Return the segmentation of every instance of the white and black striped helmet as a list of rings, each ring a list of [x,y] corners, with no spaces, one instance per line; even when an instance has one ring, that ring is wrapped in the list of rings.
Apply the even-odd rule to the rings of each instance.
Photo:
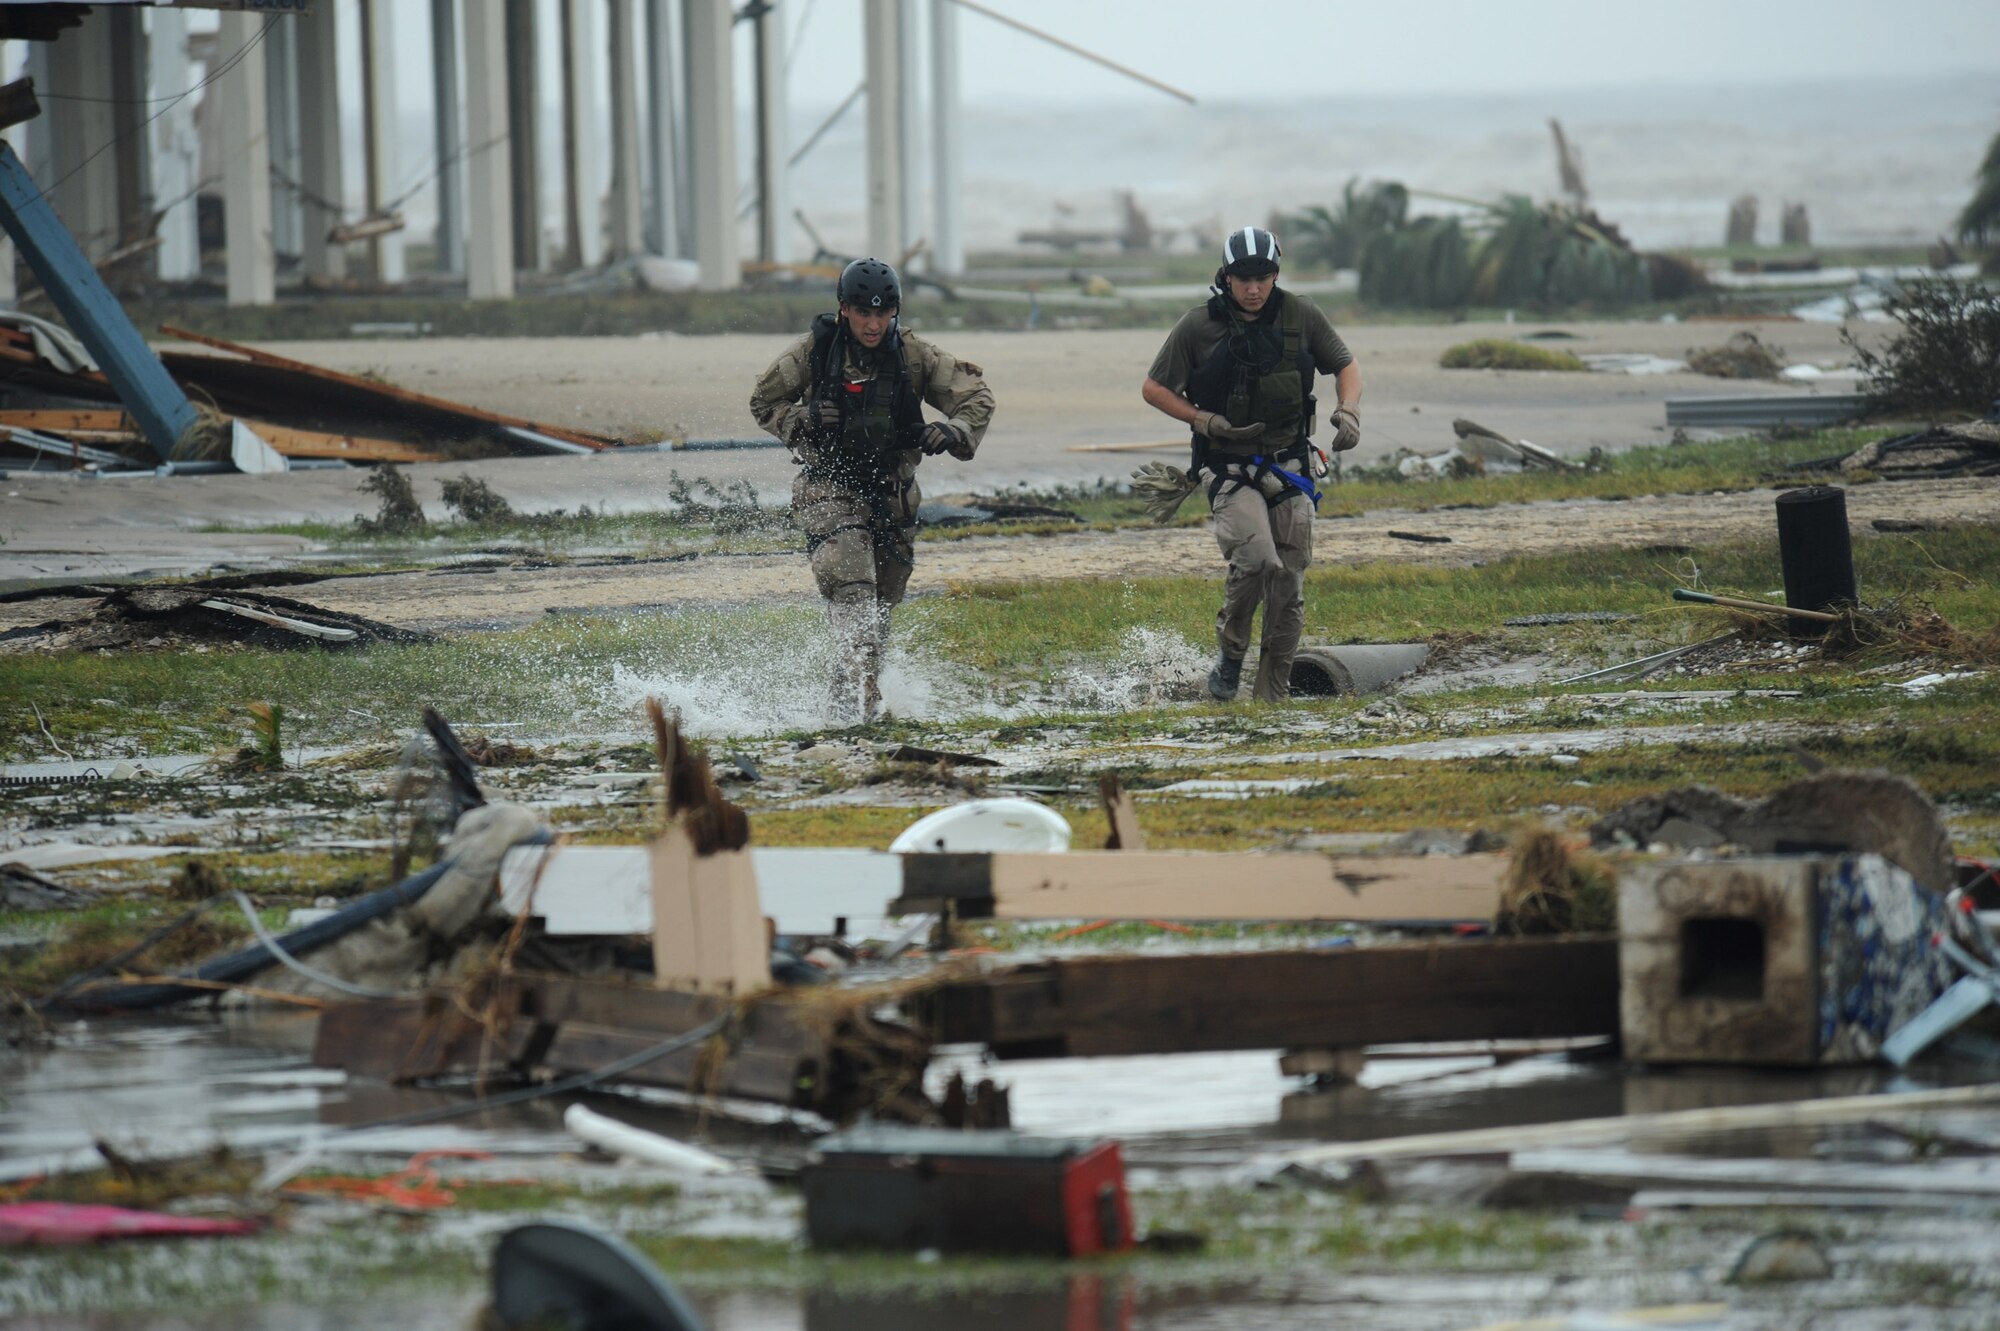
[[[1274,234],[1262,228],[1250,226],[1230,232],[1224,244],[1223,267],[1228,274],[1241,277],[1255,277],[1278,271],[1282,250]]]

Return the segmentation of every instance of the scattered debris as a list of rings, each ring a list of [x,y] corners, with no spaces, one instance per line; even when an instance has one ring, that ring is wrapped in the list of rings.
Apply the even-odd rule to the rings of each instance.
[[[1745,1285],[1818,1280],[1832,1276],[1832,1263],[1816,1236],[1799,1230],[1781,1230],[1760,1236],[1744,1248],[1726,1278],[1727,1283]]]
[[[1690,348],[1686,354],[1686,368],[1701,375],[1730,379],[1776,379],[1785,367],[1785,353],[1782,348],[1765,345],[1753,330],[1735,332],[1722,347]]]
[[[1632,866],[1620,880],[1618,913],[1622,1044],[1629,1058],[1660,1063],[1738,1063],[1775,1066],[1833,1065],[1874,1061],[1892,1035],[1926,1010],[1952,983],[1950,968],[1930,940],[1949,926],[1943,899],[1880,854],[1808,855],[1814,841],[1785,842],[1786,853],[1761,858],[1648,862]]]
[[[1591,372],[1624,374],[1638,376],[1679,373],[1689,369],[1687,362],[1653,355],[1638,353],[1598,353],[1579,356]]]
[[[1071,511],[1037,504],[1003,502],[990,500],[975,500],[972,504],[956,505],[939,502],[929,502],[920,506],[918,518],[922,525],[945,528],[993,523],[1067,522],[1082,523],[1081,515]]]
[[[1806,848],[1826,853],[1879,854],[1904,869],[1926,888],[1942,894],[1955,883],[1949,836],[1935,806],[1911,780],[1886,772],[1831,769],[1783,786],[1761,801],[1744,801],[1708,786],[1685,787],[1639,798],[1590,825],[1590,844],[1599,848],[1733,844],[1758,855]]]
[[[506,1331],[559,1326],[591,1331],[644,1328],[648,1331],[704,1331],[704,1322],[652,1262],[619,1237],[568,1220],[546,1220],[509,1229],[496,1244],[491,1265],[491,1317],[478,1319]]]
[[[1135,1242],[1120,1146],[1114,1141],[1075,1141],[978,1130],[951,1131],[867,1125],[821,1139],[801,1176],[809,1242],[817,1248],[861,1247],[1073,1257],[1129,1250]]]
[[[80,904],[85,898],[80,894],[70,890],[17,863],[0,863],[0,911],[43,911],[67,909]]]
[[[626,1124],[576,1103],[564,1109],[563,1126],[580,1140],[617,1158],[637,1160],[693,1176],[724,1176],[744,1174],[743,1166],[713,1152]]]
[[[262,592],[234,590],[219,595],[210,582],[178,584],[145,584],[113,588],[50,589],[46,595],[69,590],[98,596],[94,603],[75,596],[64,602],[65,617],[0,632],[0,652],[33,652],[183,649],[189,646],[230,645],[264,648],[349,648],[375,643],[412,643],[430,641],[432,635]]]
[[[1502,621],[1503,625],[1509,627],[1532,627],[1555,626],[1576,623],[1608,623],[1619,622],[1635,618],[1633,614],[1626,612],[1596,611],[1579,612],[1555,612],[1515,617]]]
[[[1422,668],[1432,653],[1427,643],[1361,644],[1332,646],[1312,645],[1300,648],[1294,659],[1289,682],[1293,696],[1308,697],[1346,696],[1378,691],[1392,682]]]
[[[167,352],[157,358],[171,384],[203,403],[199,446],[177,451],[167,467],[108,379],[72,348],[40,327],[16,322],[0,328],[0,356],[10,363],[4,411],[0,413],[0,469],[13,465],[10,454],[25,454],[39,469],[63,465],[108,473],[239,469],[229,444],[233,426],[242,426],[271,451],[269,469],[284,470],[287,464],[314,465],[402,463],[472,457],[594,452],[620,446],[616,438],[498,414],[477,407],[409,392],[378,380],[349,375],[168,326],[165,332],[230,354]]]
[[[891,853],[938,852],[966,853],[1008,851],[1056,853],[1067,851],[1071,843],[1072,829],[1059,813],[1036,801],[1013,797],[968,800],[918,819],[899,834],[888,847]]]
[[[1931,426],[1923,430],[1867,443],[1851,453],[1790,464],[1790,471],[1822,472],[1835,468],[1847,473],[1868,473],[1888,480],[2000,475],[2000,421],[1989,420]],[[1876,519],[1876,527],[1883,530],[1926,530],[1923,519]]]
[[[889,762],[931,764],[948,764],[954,766],[997,767],[1003,765],[996,760],[978,755],[958,753],[931,749],[909,744],[900,744],[882,754],[883,759]]]
[[[219,1219],[176,1215],[107,1205],[88,1205],[53,1202],[19,1202],[0,1205],[0,1247],[81,1245],[129,1238],[238,1236],[256,1233],[263,1227],[257,1219]]]

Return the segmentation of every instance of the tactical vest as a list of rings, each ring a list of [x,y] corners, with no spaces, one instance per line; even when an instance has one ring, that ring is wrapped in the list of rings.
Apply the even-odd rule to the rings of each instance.
[[[1231,425],[1242,427],[1262,420],[1266,433],[1251,445],[1214,445],[1197,434],[1194,441],[1195,467],[1236,454],[1289,460],[1301,457],[1314,414],[1313,382],[1314,360],[1304,342],[1301,305],[1275,289],[1271,299],[1279,302],[1278,317],[1245,320],[1234,317],[1222,295],[1212,297],[1207,307],[1211,318],[1224,321],[1227,335],[1191,373],[1186,394],[1196,407],[1224,416]]]
[[[808,472],[844,485],[873,486],[897,471],[897,453],[918,448],[923,425],[921,402],[911,378],[900,331],[892,327],[876,355],[893,358],[894,370],[860,383],[850,383],[845,374],[846,337],[838,314],[821,314],[813,322],[811,401],[833,400],[840,405],[839,432],[814,440],[817,455]]]

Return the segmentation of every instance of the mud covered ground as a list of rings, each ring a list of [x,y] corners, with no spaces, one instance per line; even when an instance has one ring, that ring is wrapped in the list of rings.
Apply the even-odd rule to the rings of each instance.
[[[13,584],[228,570],[316,606],[439,635],[437,642],[318,656],[162,640],[131,652],[0,656],[34,686],[6,694],[18,724],[0,797],[0,862],[18,862],[75,896],[64,910],[0,912],[0,968],[19,989],[56,982],[81,920],[101,939],[163,920],[218,884],[246,889],[270,915],[344,901],[384,882],[424,813],[403,782],[419,704],[438,700],[493,759],[480,780],[578,842],[641,842],[660,817],[641,699],[680,707],[764,845],[883,845],[918,815],[976,794],[1031,794],[1067,817],[1081,847],[1104,836],[1095,777],[1118,771],[1159,848],[1357,850],[1402,837],[1507,839],[1535,826],[1571,836],[1630,799],[1692,780],[1757,797],[1822,763],[1893,769],[1919,782],[1966,854],[2000,850],[1990,606],[2000,481],[1853,483],[1846,499],[1864,574],[1960,619],[1841,657],[1754,627],[1644,676],[1573,677],[1736,624],[1664,599],[1696,573],[1770,596],[1773,488],[1452,508],[1378,507],[1317,523],[1317,562],[1352,598],[1316,607],[1323,640],[1429,638],[1429,663],[1382,695],[1224,708],[1201,699],[1217,553],[1204,526],[926,540],[885,684],[894,718],[868,730],[829,730],[817,698],[827,661],[803,559],[780,542],[540,553],[519,543],[387,550],[323,536],[207,529],[348,519],[369,505],[346,474],[161,482],[8,481],[0,573]],[[197,1190],[185,1208],[265,1211],[275,1224],[256,1239],[28,1254],[0,1249],[0,1316],[60,1329],[466,1326],[480,1304],[493,1236],[524,1217],[570,1215],[627,1235],[690,1291],[716,1331],[972,1328],[1467,1327],[1531,1317],[1579,1327],[1624,1308],[1677,1305],[1680,1326],[1993,1328],[1996,1120],[1990,1106],[1893,1116],[1883,1125],[1622,1142],[1619,1169],[1766,1168],[1770,1195],[1604,1200],[1565,1192],[1522,1211],[1488,1204],[1491,1162],[1398,1169],[1386,1194],[1275,1172],[1275,1156],[1318,1141],[1990,1082],[1994,1063],[1972,1047],[1909,1071],[1640,1070],[1586,1057],[1379,1059],[1355,1086],[1319,1088],[1278,1073],[1272,1052],[982,1065],[972,1050],[939,1061],[1009,1081],[1023,1129],[1124,1139],[1141,1230],[1199,1234],[1201,1250],[1080,1265],[816,1256],[803,1247],[797,1192],[748,1178],[719,1189],[580,1156],[547,1103],[457,1128],[336,1150],[314,1168],[382,1176],[436,1146],[495,1153],[448,1167],[462,1199],[438,1213]],[[450,1091],[394,1092],[306,1065],[301,1022],[199,1014],[167,1021],[82,1023],[0,1053],[0,1195],[101,1136],[165,1156],[230,1139],[249,1151],[450,1098]],[[746,433],[740,393],[780,338],[286,347],[288,353],[571,424]],[[1366,328],[1352,338],[1372,376],[1363,461],[1397,446],[1444,448],[1455,414],[1576,454],[1664,441],[1658,398],[1716,382],[1434,371],[1441,345],[1498,330]],[[993,374],[1003,413],[977,465],[924,475],[933,494],[1082,482],[1157,455],[1069,453],[1071,444],[1160,438],[1135,396],[1154,333],[966,336]],[[658,508],[671,469],[781,494],[786,466],[770,452],[511,461],[412,469],[427,500],[440,474],[478,473],[521,508]],[[957,941],[1007,954],[1346,945],[1352,931],[1254,925],[1064,933],[1065,923],[990,927]],[[620,1098],[597,1107],[783,1176],[821,1124],[736,1124],[713,1107]],[[1775,1230],[1804,1233],[1829,1271],[1767,1286],[1730,1279],[1747,1246]],[[1677,355],[1731,329],[1603,324],[1555,346]],[[1844,1166],[1894,1168],[1868,1196],[1777,1197],[1806,1174]],[[290,709],[276,764],[241,759],[256,699]],[[1761,329],[1800,359],[1838,360],[1829,330]],[[0,603],[0,632],[46,621],[65,607],[48,599]],[[1516,603],[1585,615],[1507,625]],[[1162,602],[1186,578],[1201,589],[1195,608]],[[271,572],[300,566],[338,575],[298,584]],[[1879,518],[1939,533],[1877,537]]]

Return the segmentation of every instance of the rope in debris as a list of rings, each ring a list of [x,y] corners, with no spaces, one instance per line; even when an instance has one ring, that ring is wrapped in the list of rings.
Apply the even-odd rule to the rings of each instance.
[[[318,1155],[318,1146],[332,1136],[347,1137],[368,1132],[423,1125],[589,1088],[597,1083],[631,1071],[712,1037],[730,1024],[737,1014],[730,1008],[713,1019],[687,1031],[599,1067],[551,1082],[493,1096],[484,1096],[365,1123],[337,1127],[328,1134],[301,1139],[304,1148],[295,1158],[269,1169],[259,1183],[266,1188],[278,1186],[308,1166]]]
[[[308,980],[359,998],[382,999],[402,997],[403,992],[371,988],[355,984],[309,966],[286,951],[260,920],[255,905],[241,889],[232,889],[231,894],[258,940],[279,963]]]

